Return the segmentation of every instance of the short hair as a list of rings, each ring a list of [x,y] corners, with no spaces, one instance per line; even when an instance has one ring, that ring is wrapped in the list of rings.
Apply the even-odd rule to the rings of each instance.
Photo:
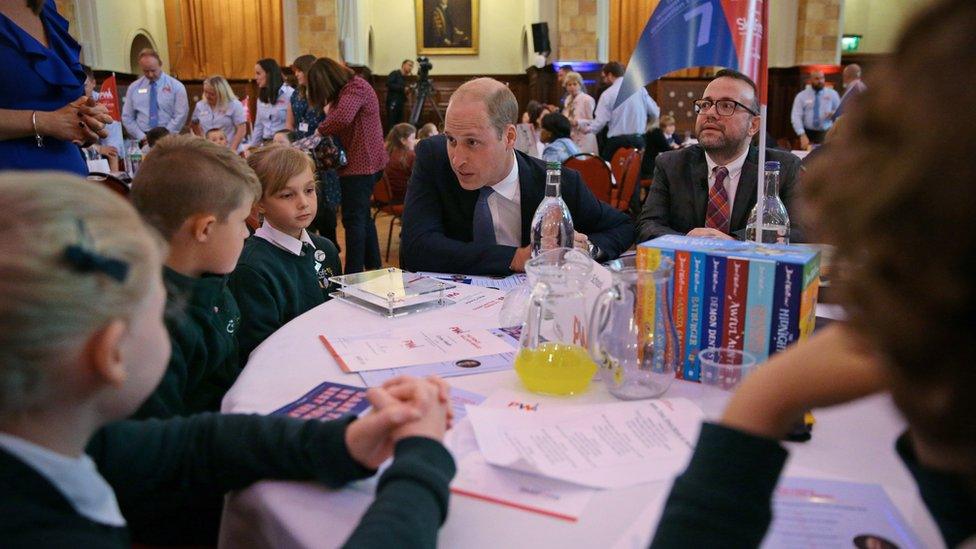
[[[467,81],[453,93],[450,102],[470,96],[483,102],[486,108],[489,124],[495,131],[499,139],[503,137],[506,127],[517,123],[519,114],[518,103],[513,92],[504,84],[494,79],[487,77],[481,77]],[[480,88],[493,87],[496,89],[485,92]]]
[[[212,87],[215,91],[217,95],[217,107],[223,107],[232,101],[237,100],[236,94],[233,91],[228,81],[221,75],[214,75],[204,80],[204,84]]]
[[[214,127],[212,128],[211,128],[205,132],[205,137],[211,135],[209,134],[220,132],[218,133],[224,134],[225,138],[227,137],[225,132],[224,132],[223,128],[219,127]]]
[[[290,144],[293,140],[292,139],[292,131],[287,129],[283,129],[275,131],[273,135],[277,135],[281,134],[285,136]]]
[[[185,135],[172,135],[160,140],[144,160],[132,183],[131,200],[143,217],[169,241],[188,218],[197,214],[214,214],[220,222],[226,221],[231,212],[245,203],[253,203],[260,194],[260,185],[256,175],[234,151],[195,136]]]
[[[147,144],[150,148],[154,147],[158,141],[167,136],[170,135],[170,131],[166,127],[161,126],[150,129],[145,135]]]
[[[553,135],[554,139],[569,137],[571,133],[571,125],[569,119],[563,115],[558,113],[550,113],[542,118],[542,128],[548,131]]]
[[[730,78],[744,82],[749,85],[754,95],[754,99],[753,104],[749,107],[758,115],[760,109],[758,89],[756,83],[747,75],[739,71],[732,69],[720,69],[715,75],[712,80],[715,80],[719,78]]]
[[[601,72],[605,74],[609,74],[614,76],[618,78],[623,76],[625,72],[624,66],[620,63],[615,61],[612,61],[607,63],[602,67]]]
[[[316,109],[320,109],[336,100],[341,90],[355,75],[354,71],[340,63],[328,57],[323,57],[316,60],[311,66],[306,74],[307,88],[307,98],[310,106]]]
[[[818,241],[834,244],[840,294],[851,328],[881,360],[894,401],[908,421],[912,435],[939,451],[950,448],[964,460],[970,487],[976,480],[976,371],[968,352],[976,338],[976,276],[976,232],[972,220],[976,197],[971,187],[976,178],[976,166],[971,161],[969,133],[976,122],[976,110],[959,107],[976,101],[976,50],[971,47],[976,28],[976,4],[970,0],[941,0],[924,8],[904,26],[889,59],[873,72],[884,86],[877,86],[860,96],[858,105],[844,114],[845,124],[820,158],[813,160],[803,182]],[[918,132],[918,120],[925,120],[932,132]],[[951,72],[930,69],[952,66]]]
[[[107,188],[72,175],[55,172],[11,172],[0,173],[0,208],[10,215],[0,216],[0,417],[9,419],[41,408],[58,394],[57,378],[67,357],[75,356],[93,333],[114,319],[131,320],[138,311],[155,281],[159,280],[164,245],[126,200]],[[129,268],[123,281],[118,281],[97,270],[84,271],[74,268],[64,259],[68,245],[80,245],[107,258],[123,261]]]
[[[138,55],[138,59],[140,60],[145,57],[152,57],[156,59],[160,64],[162,63],[161,59],[158,53],[154,49],[150,48],[145,48],[140,51]]]
[[[301,174],[307,169],[311,169],[315,174],[315,167],[313,161],[307,154],[296,148],[279,144],[272,144],[260,148],[251,153],[246,162],[253,170],[260,182],[261,190],[260,197],[272,196],[286,186],[289,179]]]
[[[438,130],[437,126],[433,122],[428,122],[421,127],[417,131],[417,139],[423,139],[431,136],[437,134]]]
[[[276,60],[269,58],[258,60],[258,64],[266,74],[266,83],[264,87],[259,88],[258,99],[262,102],[268,104],[274,104],[277,100],[278,94],[284,83],[284,81],[280,66]]]
[[[413,59],[411,59],[407,58],[409,59],[404,59],[401,64],[401,67],[403,64],[410,63],[414,63]]]
[[[659,123],[659,127],[663,128],[670,125],[676,125],[676,120],[673,116],[665,114],[665,115],[660,116]]]
[[[565,64],[560,66],[558,70],[561,71],[568,71],[573,72],[573,68],[570,64]]]

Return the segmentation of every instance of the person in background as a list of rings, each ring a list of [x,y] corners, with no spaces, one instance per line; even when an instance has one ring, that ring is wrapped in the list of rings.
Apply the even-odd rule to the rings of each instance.
[[[4,547],[69,547],[128,548],[133,542],[157,545],[188,544],[145,541],[137,534],[151,518],[130,513],[132,502],[150,505],[157,491],[177,488],[197,497],[217,498],[262,480],[314,481],[333,488],[375,475],[378,467],[392,456],[394,461],[377,482],[376,498],[346,542],[348,547],[434,547],[438,528],[446,518],[455,461],[440,443],[449,424],[448,388],[442,381],[401,377],[367,391],[373,412],[331,421],[301,420],[280,416],[213,414],[149,421],[123,421],[148,397],[163,375],[171,352],[164,321],[165,307],[161,242],[126,200],[104,187],[65,174],[8,172],[0,176],[0,209],[11,214],[0,220],[0,487],[0,534]]]
[[[818,69],[809,73],[809,84],[795,96],[791,111],[791,120],[792,126],[800,141],[800,149],[809,150],[812,144],[822,144],[826,131],[830,128],[832,116],[840,104],[840,97],[834,89],[825,87],[825,80],[824,73]]]
[[[575,72],[572,66],[567,64],[564,64],[559,67],[557,71],[557,86],[564,91],[555,110],[562,111],[567,107],[568,102],[571,98],[571,94],[566,86],[566,77],[571,73]]]
[[[406,77],[412,73],[414,66],[414,61],[410,59],[405,59],[402,63],[400,69],[391,71],[387,78],[386,84],[387,90],[386,102],[387,110],[387,124],[391,128],[402,121],[403,117],[403,110],[406,99]]]
[[[124,149],[124,143],[121,123],[113,120],[112,123],[106,125],[105,129],[110,135],[105,138],[101,138],[89,148],[106,159],[112,172],[116,172],[120,171],[119,153]],[[97,103],[99,92],[95,91],[96,82],[92,68],[82,63],[82,68],[85,72],[86,78],[84,83],[85,95]]]
[[[165,127],[170,133],[177,134],[181,132],[186,121],[189,109],[187,93],[183,84],[178,80],[164,73],[162,69],[161,60],[157,52],[151,49],[145,49],[139,52],[138,63],[144,75],[128,86],[122,109],[122,122],[126,131],[131,138],[138,140],[141,144],[145,144],[147,131],[157,127]]]
[[[191,129],[196,135],[205,136],[213,127],[222,129],[224,135],[230,137],[230,148],[235,151],[239,151],[247,130],[243,104],[236,96],[227,80],[223,76],[217,75],[205,79],[203,85],[203,93],[204,97],[197,102],[191,117]]]
[[[582,77],[578,72],[570,71],[563,78],[562,82],[566,92],[562,114],[570,121],[572,128],[571,137],[581,152],[593,154],[598,154],[597,140],[595,134],[583,131],[580,126],[580,120],[593,120],[595,104],[594,98],[586,93]]]
[[[8,0],[0,3],[0,69],[7,77],[0,80],[0,169],[36,170],[41,169],[68,171],[83,176],[89,173],[79,146],[88,146],[109,135],[104,126],[113,122],[105,108],[97,105],[85,94],[84,85],[85,75],[79,62],[80,46],[69,34],[67,21],[58,14],[54,3],[37,0]]]
[[[222,128],[216,127],[209,130],[208,129],[204,137],[209,141],[220,146],[227,147],[228,143],[227,138]]]
[[[546,144],[542,154],[542,159],[547,162],[557,162],[561,164],[574,155],[580,154],[580,150],[570,136],[571,132],[570,121],[560,113],[550,113],[543,117],[542,122],[541,141]]]
[[[369,210],[373,189],[388,161],[388,156],[384,146],[378,99],[371,85],[347,67],[329,58],[319,58],[310,68],[307,76],[309,104],[315,109],[326,109],[326,117],[316,130],[319,134],[336,136],[347,152],[348,164],[338,169],[340,179],[342,219],[346,237],[345,248],[346,274],[381,268],[381,262],[377,232]]]
[[[146,155],[155,145],[158,141],[171,134],[168,129],[164,127],[157,127],[149,130],[145,135],[145,144],[143,147],[143,155]]]
[[[415,157],[414,149],[417,142],[415,127],[407,123],[400,123],[392,127],[386,137],[386,148],[389,158],[384,174],[390,186],[393,202],[402,203],[406,193],[407,183],[411,174]]]
[[[283,129],[276,132],[275,133],[272,139],[272,143],[282,145],[288,146],[292,144],[291,136],[292,132],[287,129]]]
[[[324,109],[314,109],[309,106],[307,95],[307,73],[316,59],[314,55],[303,55],[296,58],[292,66],[298,85],[295,93],[291,96],[286,127],[292,131],[292,135],[295,140],[311,136],[325,119]],[[328,238],[338,247],[337,236],[337,211],[341,201],[341,193],[338,175],[335,169],[320,170],[317,174],[319,183],[318,210],[311,227],[321,236]]]
[[[607,141],[601,155],[607,162],[611,161],[617,149],[627,147],[644,148],[643,136],[646,130],[647,121],[658,117],[661,110],[643,87],[635,92],[621,104],[614,108],[625,73],[624,66],[617,62],[609,62],[602,67],[601,76],[603,82],[610,85],[600,96],[593,120],[579,120],[578,126],[588,133],[596,133],[608,126]]]
[[[661,153],[681,148],[681,138],[675,134],[676,126],[675,118],[670,115],[662,115],[657,124],[653,125],[644,136],[645,148],[641,168],[641,179],[649,179],[653,177],[654,167],[657,156]]]
[[[704,423],[688,467],[674,482],[651,547],[759,547],[771,521],[771,499],[789,452],[779,441],[806,410],[842,404],[876,393],[888,393],[908,425],[893,447],[917,484],[918,491],[948,547],[972,547],[976,538],[976,373],[967,352],[976,334],[976,281],[971,267],[976,261],[976,233],[971,220],[976,205],[976,167],[971,161],[971,129],[976,123],[976,110],[959,108],[976,100],[976,51],[971,46],[976,30],[976,4],[969,0],[942,0],[925,7],[905,26],[888,61],[877,69],[879,85],[862,95],[856,108],[844,115],[845,124],[826,153],[812,164],[804,180],[804,194],[817,240],[835,246],[834,261],[844,266],[837,284],[847,321],[834,323],[776,355],[741,382],[718,423]],[[852,433],[872,428],[868,419],[845,426]],[[853,450],[845,458],[870,462],[885,456],[855,454]],[[926,131],[919,131],[918,120],[926,120]],[[931,67],[953,67],[952,71],[933,71]]]
[[[271,141],[275,132],[286,128],[288,106],[294,89],[284,83],[280,67],[274,59],[266,58],[258,61],[254,68],[255,72],[255,82],[259,90],[254,123],[249,141],[250,146],[255,147]]]
[[[421,127],[417,132],[417,139],[418,141],[426,138],[438,135],[439,133],[437,126],[434,123],[428,122]]]
[[[856,64],[850,64],[845,67],[842,73],[843,86],[845,91],[841,98],[840,104],[830,119],[835,122],[844,112],[849,105],[855,103],[858,96],[867,90],[867,87],[861,78],[862,74],[861,67]]]

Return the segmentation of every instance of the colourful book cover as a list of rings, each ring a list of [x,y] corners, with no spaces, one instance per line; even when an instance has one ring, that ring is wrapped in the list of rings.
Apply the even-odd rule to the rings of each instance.
[[[720,347],[722,343],[722,337],[726,268],[726,257],[709,255],[706,260],[705,292],[703,301],[704,311],[701,348]]]
[[[687,330],[688,304],[689,268],[691,253],[686,251],[677,251],[675,257],[673,283],[674,290],[673,307],[672,315],[678,342],[677,356],[679,357],[678,366],[676,373],[677,379],[682,379],[684,375],[685,349]]]
[[[768,358],[769,352],[770,321],[774,295],[773,295],[776,273],[776,263],[772,261],[755,260],[750,262],[749,273],[743,350],[752,354],[758,363],[764,362]]]
[[[802,273],[803,265],[783,262],[777,262],[773,306],[773,317],[771,323],[771,329],[769,347],[769,355],[781,351],[799,338],[799,323],[800,301],[802,290]]]
[[[725,301],[723,315],[724,320],[722,346],[724,348],[739,350],[743,350],[743,340],[748,283],[749,260],[741,258],[731,257],[727,259],[725,293]]]
[[[638,293],[635,313],[639,329],[638,360],[643,362],[646,337],[650,337],[656,327],[655,311],[656,295],[656,288],[653,283],[649,284],[638,280]],[[654,270],[660,266],[663,251],[659,248],[637,249],[636,265],[638,269]]]
[[[666,329],[665,318],[665,311],[673,307],[673,293],[674,289],[673,278],[673,272],[675,256],[674,250],[662,249],[659,266],[666,261],[670,263],[672,270],[671,280],[667,283],[664,295],[657,295],[654,312],[655,326],[654,324],[655,343],[669,340],[663,336]],[[665,372],[665,363],[676,364],[678,355],[676,355],[677,349],[669,348],[665,345],[654,345],[653,368],[655,372]],[[675,366],[675,375],[680,370],[680,366]]]
[[[688,293],[688,309],[686,326],[687,330],[685,347],[684,378],[693,381],[699,380],[700,372],[698,367],[697,354],[700,349],[702,328],[704,287],[705,283],[706,262],[707,256],[701,252],[691,252],[690,257]]]
[[[799,336],[800,340],[806,339],[814,330],[816,321],[816,306],[819,289],[820,257],[818,256],[815,261],[809,262],[804,268],[804,289],[801,296],[799,327],[800,334]]]

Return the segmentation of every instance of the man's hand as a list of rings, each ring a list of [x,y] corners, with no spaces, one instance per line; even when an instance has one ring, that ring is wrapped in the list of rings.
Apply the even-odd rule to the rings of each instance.
[[[531,257],[531,250],[529,246],[525,246],[516,250],[510,265],[510,270],[513,272],[524,272],[525,268],[525,264]]]
[[[574,248],[580,250],[589,255],[589,240],[587,235],[577,232],[574,235]]]
[[[805,411],[845,403],[884,390],[888,384],[886,376],[879,362],[843,324],[835,323],[809,338],[772,357],[744,380],[732,397],[722,417],[721,424],[769,438],[782,438]]]
[[[799,136],[800,144],[800,149],[803,150],[809,150],[810,148],[810,141],[807,135],[805,134]]]
[[[693,229],[686,234],[689,236],[695,237],[712,238],[734,240],[731,236],[716,229],[703,227]]]

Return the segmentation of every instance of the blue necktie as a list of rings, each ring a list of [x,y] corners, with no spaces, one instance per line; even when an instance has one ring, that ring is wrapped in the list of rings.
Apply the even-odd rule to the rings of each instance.
[[[152,81],[150,84],[149,101],[149,125],[150,129],[154,128],[159,126],[159,121],[158,112],[159,108],[157,94],[156,81]]]
[[[480,189],[479,196],[475,205],[473,221],[473,242],[483,244],[496,244],[496,239],[494,226],[488,202],[488,198],[494,191],[490,186],[485,186]]]
[[[815,97],[813,107],[813,117],[812,121],[813,127],[812,129],[819,130],[821,129],[822,123],[820,113],[820,90],[815,90]]]

